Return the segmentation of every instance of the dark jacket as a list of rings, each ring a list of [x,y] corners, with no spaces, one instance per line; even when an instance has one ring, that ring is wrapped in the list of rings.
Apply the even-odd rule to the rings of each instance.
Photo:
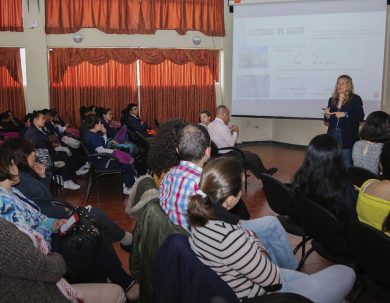
[[[328,101],[328,107],[330,108],[330,112],[336,112],[338,111],[347,113],[348,117],[344,117],[339,119],[334,115],[331,115],[329,119],[325,119],[329,122],[328,130],[327,134],[332,134],[336,128],[340,128],[342,136],[343,149],[349,149],[353,147],[354,143],[358,140],[359,124],[363,120],[365,115],[364,113],[362,100],[359,96],[354,94],[351,100],[345,104],[339,109],[337,107],[337,101],[335,106],[332,103],[332,97]]]
[[[228,302],[239,302],[237,297],[229,286],[211,269],[200,261],[192,251],[187,237],[183,235],[171,235],[166,240],[159,250],[156,258],[155,267],[155,294],[154,292],[155,303],[176,302],[190,303],[207,302],[211,302],[213,298],[217,297],[222,298]]]
[[[130,262],[131,266],[131,271],[136,281],[140,283],[140,290],[141,302],[146,303],[153,302],[153,283],[154,261],[158,250],[169,235],[177,233],[181,234],[188,235],[187,231],[179,226],[172,223],[168,216],[164,213],[160,207],[158,198],[155,198],[146,205],[140,215],[133,232],[133,242],[131,258]]]
[[[138,117],[132,116],[134,115],[129,115],[126,119],[125,123],[129,130],[134,132],[137,131],[141,133],[142,135],[147,136],[147,132],[146,131],[148,127],[145,121],[142,125],[141,122],[142,120]]]

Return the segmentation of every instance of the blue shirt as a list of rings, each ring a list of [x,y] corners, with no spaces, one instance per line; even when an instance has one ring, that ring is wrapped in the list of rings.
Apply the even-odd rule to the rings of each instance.
[[[50,245],[51,241],[51,235],[54,230],[52,230],[52,225],[56,219],[48,218],[40,212],[39,207],[35,203],[24,196],[21,192],[14,188],[10,191],[0,186],[0,217],[5,219],[10,222],[17,223],[29,230],[33,230],[41,234]]]

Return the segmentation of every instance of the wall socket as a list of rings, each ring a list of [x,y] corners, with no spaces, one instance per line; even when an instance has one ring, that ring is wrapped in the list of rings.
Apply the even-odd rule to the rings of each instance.
[[[39,26],[38,20],[36,19],[31,19],[30,22],[30,27],[33,28],[38,28]]]

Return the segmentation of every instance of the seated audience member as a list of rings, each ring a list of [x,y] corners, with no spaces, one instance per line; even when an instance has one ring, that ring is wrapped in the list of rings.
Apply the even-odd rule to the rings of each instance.
[[[379,158],[384,142],[388,141],[390,137],[390,115],[382,111],[376,111],[369,114],[360,131],[360,140],[354,144],[352,153],[353,165],[364,168],[376,174],[379,174]]]
[[[31,142],[23,138],[14,138],[6,141],[2,147],[12,153],[14,158],[15,163],[18,168],[20,181],[15,187],[25,196],[36,203],[42,213],[48,217],[58,219],[65,218],[68,209],[61,205],[52,203],[53,197],[49,189],[49,184],[50,180],[46,174],[44,165],[35,161],[35,154],[34,147]],[[89,215],[97,221],[107,235],[106,238],[114,242],[120,241],[121,247],[129,252],[132,241],[132,234],[125,231],[112,221],[102,209],[94,207],[88,207]]]
[[[336,140],[329,135],[323,134],[313,138],[309,144],[304,161],[302,165],[293,178],[292,187],[295,194],[319,204],[335,215],[340,221],[349,220],[357,220],[356,207],[356,202],[357,196],[353,186],[350,182],[344,168],[341,156],[341,152]]]
[[[124,164],[114,159],[109,155],[113,154],[114,150],[106,147],[107,141],[106,129],[101,122],[97,115],[91,114],[86,116],[84,124],[87,130],[84,135],[84,140],[89,152],[102,154],[102,157],[94,157],[92,160],[94,166],[99,169],[113,169],[120,168],[124,171],[123,175],[124,183],[124,187],[123,194],[129,194],[131,188],[135,181],[134,177],[135,173],[133,168],[131,164]]]
[[[390,236],[390,211],[388,215],[386,218],[383,223],[382,227],[382,231]]]
[[[23,129],[24,125],[24,123],[14,116],[12,112],[11,111],[7,111],[3,113],[2,114],[0,125],[4,126],[3,127],[3,130],[9,132],[19,132]]]
[[[177,150],[180,158],[179,164],[168,171],[161,182],[160,189],[160,203],[161,207],[173,223],[180,226],[188,231],[190,230],[190,225],[187,214],[189,199],[198,189],[204,163],[209,159],[210,153],[210,139],[206,130],[201,125],[187,125],[179,131],[177,146]],[[243,229],[252,230],[263,241],[276,263],[284,267],[296,269],[297,263],[286,233],[284,229],[276,217],[272,216],[267,216],[251,220],[244,220],[240,221],[238,217],[231,213],[217,209],[217,214],[219,219],[234,224],[240,223]],[[234,172],[241,176],[241,170]]]
[[[31,233],[36,233],[43,238],[48,243],[49,249],[53,244],[52,251],[56,251],[56,245],[58,245],[58,236],[56,234],[61,225],[65,223],[67,219],[60,219],[50,218],[41,213],[40,209],[34,202],[30,200],[14,187],[20,181],[19,172],[12,155],[8,150],[0,147],[0,217],[14,223],[20,224]],[[105,282],[108,277],[114,283],[120,285],[125,292],[128,299],[134,299],[138,297],[138,286],[131,277],[124,271],[111,243],[103,241],[101,245],[97,246],[94,265],[94,272],[88,273],[88,278],[95,282]]]
[[[177,139],[179,130],[189,124],[183,120],[175,119],[174,120],[170,120],[162,124],[158,127],[156,135],[151,139],[150,144],[150,148],[147,157],[147,162],[149,167],[153,173],[153,178],[158,189],[160,187],[160,183],[165,174],[173,167],[179,164],[180,160],[179,156],[176,149],[177,147]]]
[[[112,302],[113,303],[124,303],[126,300],[123,290],[116,284],[78,284],[70,285],[62,277],[66,272],[66,265],[62,256],[57,253],[49,253],[47,249],[48,244],[44,240],[41,235],[18,223],[14,224],[4,219],[0,218],[0,251],[2,256],[0,270],[0,285],[4,291],[1,298],[3,302],[26,302],[55,303],[69,302],[102,303]]]
[[[239,130],[237,126],[233,125],[229,126],[230,117],[230,113],[229,108],[223,105],[219,105],[216,110],[216,116],[215,120],[208,124],[207,128],[209,132],[212,141],[216,144],[218,148],[227,147],[234,147],[238,137]],[[247,151],[243,151],[245,158],[245,163],[241,164],[246,164],[251,172],[259,179],[261,174],[265,173],[271,175],[277,172],[277,168],[266,169],[258,155]],[[224,150],[219,152],[220,154],[224,154],[235,157],[241,161],[244,161],[241,155],[238,151],[232,150]]]
[[[380,158],[380,169],[384,180],[379,180],[371,179],[366,181],[361,187],[357,202],[357,211],[359,220],[376,228],[381,230],[384,222],[390,211],[390,142],[386,142],[383,146]]]
[[[207,129],[209,122],[210,124],[211,118],[211,112],[208,110],[204,110],[200,112],[200,122],[199,124],[203,126]]]
[[[111,148],[124,149],[133,155],[137,154],[138,150],[137,146],[129,141],[129,138],[126,125],[121,126],[120,123],[113,120],[113,115],[112,111],[108,108],[102,108],[100,111],[100,115],[101,121],[107,132],[107,138],[108,140],[107,147]]]
[[[343,265],[333,265],[317,273],[311,275],[288,269],[278,267],[270,257],[262,242],[262,238],[258,238],[255,234],[239,225],[220,220],[216,211],[217,208],[230,209],[239,201],[241,194],[243,171],[240,164],[236,159],[229,157],[219,157],[211,160],[205,165],[198,190],[195,195],[191,197],[188,209],[188,215],[191,226],[191,230],[189,242],[192,249],[200,261],[213,270],[229,285],[240,300],[260,296],[266,293],[275,291],[295,293],[306,297],[314,302],[341,302],[346,296],[354,285],[355,275],[353,269]]]
[[[139,116],[139,110],[137,104],[132,103],[127,106],[126,110],[127,114],[126,121],[125,119],[124,123],[130,131],[136,131],[140,132],[143,136],[148,136],[147,129],[148,131],[148,126],[146,122],[142,120]]]
[[[54,162],[61,161],[66,164],[60,169],[60,173],[64,181],[63,187],[67,189],[76,190],[81,187],[73,181],[74,175],[82,175],[87,173],[89,169],[85,169],[82,167],[82,163],[72,156],[69,149],[65,149],[57,143],[50,142],[49,135],[45,128],[45,117],[41,111],[37,111],[33,113],[33,122],[30,127],[26,130],[24,134],[24,138],[30,140],[34,145],[36,149],[45,149],[49,152],[51,160]]]
[[[28,113],[24,118],[23,120],[24,124],[24,128],[20,131],[20,136],[23,137],[24,137],[24,134],[31,125],[32,125],[33,121],[33,117],[32,113]]]

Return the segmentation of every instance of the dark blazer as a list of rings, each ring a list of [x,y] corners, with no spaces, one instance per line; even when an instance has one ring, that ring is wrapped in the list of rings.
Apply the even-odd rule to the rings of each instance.
[[[36,149],[48,149],[50,154],[56,153],[52,145],[49,140],[48,134],[43,130],[39,130],[35,125],[31,125],[26,131],[24,134],[24,138],[25,138],[31,141],[34,145]]]
[[[364,118],[363,102],[360,96],[354,94],[351,100],[345,104],[339,109],[337,107],[337,101],[335,106],[332,103],[332,97],[328,101],[328,107],[330,108],[330,112],[336,112],[338,111],[347,113],[348,117],[344,117],[339,119],[334,115],[331,115],[329,119],[325,119],[329,122],[328,130],[327,134],[331,134],[335,131],[336,127],[341,129],[343,146],[341,148],[346,149],[352,148],[354,144],[358,139],[359,124]]]
[[[142,125],[141,122],[142,120],[138,117],[132,116],[134,115],[129,115],[126,120],[125,123],[129,130],[132,131],[139,131],[142,135],[147,136],[147,132],[146,131],[148,127],[147,123],[145,121]]]

